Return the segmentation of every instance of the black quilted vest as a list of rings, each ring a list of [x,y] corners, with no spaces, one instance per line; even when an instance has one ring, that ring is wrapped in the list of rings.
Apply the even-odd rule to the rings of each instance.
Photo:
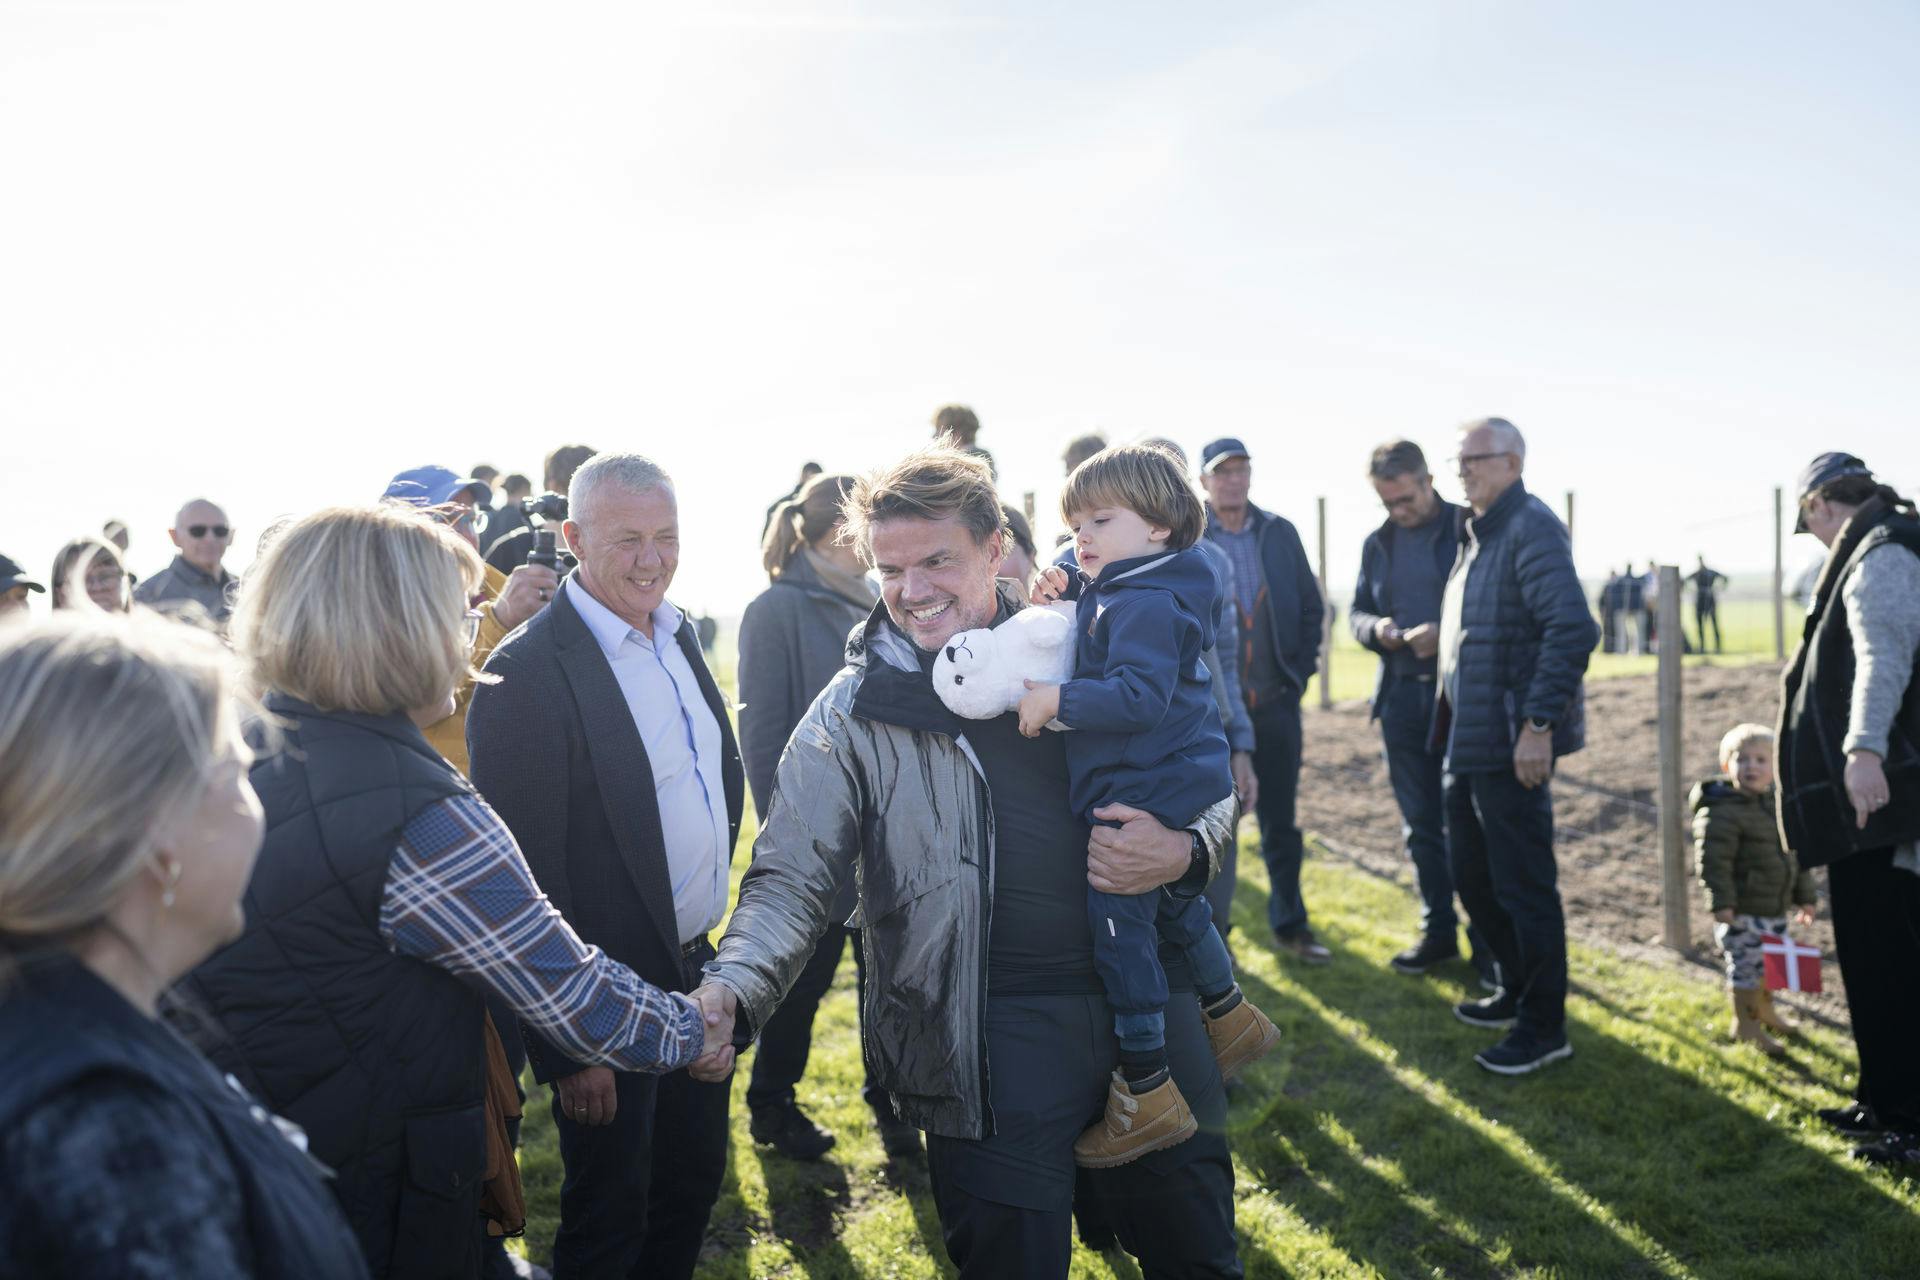
[[[289,726],[280,749],[257,761],[250,776],[266,810],[266,839],[246,895],[246,933],[191,974],[184,995],[218,1024],[197,1035],[210,1058],[308,1133],[313,1154],[336,1172],[334,1191],[366,1254],[371,1274],[418,1280],[476,1274],[482,1225],[478,1205],[485,1165],[483,1003],[475,992],[445,971],[390,951],[377,929],[384,885],[402,828],[422,807],[472,789],[407,719],[324,712],[276,695],[267,707]]]
[[[1848,733],[1855,666],[1855,642],[1842,589],[1867,554],[1890,542],[1920,556],[1920,521],[1895,510],[1877,507],[1855,515],[1830,553],[1805,623],[1802,641],[1783,678],[1782,716],[1776,747],[1778,814],[1783,842],[1805,867],[1828,865],[1860,851],[1890,847],[1920,838],[1920,672],[1910,682],[1891,726],[1884,766],[1891,801],[1860,827],[1844,786],[1844,739]]]

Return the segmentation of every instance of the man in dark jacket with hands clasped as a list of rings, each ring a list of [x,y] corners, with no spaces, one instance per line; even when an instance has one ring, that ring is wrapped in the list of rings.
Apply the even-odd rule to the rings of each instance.
[[[1455,1015],[1472,1025],[1510,1030],[1504,1040],[1475,1056],[1481,1066],[1498,1074],[1521,1075],[1572,1055],[1564,1025],[1567,972],[1564,918],[1557,887],[1550,782],[1555,760],[1584,745],[1583,675],[1598,633],[1574,569],[1568,532],[1555,515],[1521,481],[1527,447],[1521,433],[1505,419],[1489,418],[1463,428],[1455,462],[1471,512],[1443,600],[1434,735],[1446,756],[1444,788],[1450,864],[1457,893],[1498,964],[1501,987],[1492,997],[1458,1004]]]

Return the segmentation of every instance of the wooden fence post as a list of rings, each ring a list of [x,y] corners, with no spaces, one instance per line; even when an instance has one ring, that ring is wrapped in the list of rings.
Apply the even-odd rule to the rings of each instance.
[[[1575,492],[1569,489],[1565,494],[1565,522],[1571,546],[1573,540],[1575,524]]]
[[[1682,711],[1682,683],[1681,578],[1678,566],[1664,565],[1658,568],[1657,698],[1658,704],[1659,835],[1662,861],[1663,943],[1672,949],[1684,951],[1691,943],[1689,912],[1690,890],[1688,824],[1684,810]]]
[[[1325,710],[1332,706],[1330,685],[1332,621],[1333,608],[1327,588],[1327,499],[1323,496],[1317,499],[1318,517],[1318,583],[1323,601],[1323,633],[1321,639],[1318,673],[1320,707]]]
[[[1785,539],[1783,491],[1779,485],[1774,488],[1774,561],[1772,585],[1772,600],[1776,661],[1784,662],[1786,657],[1784,611],[1784,543]]]
[[[1036,538],[1036,546],[1039,535],[1038,531],[1033,529],[1036,509],[1035,491],[1025,491],[1023,495],[1023,509],[1030,530],[1034,531]]]

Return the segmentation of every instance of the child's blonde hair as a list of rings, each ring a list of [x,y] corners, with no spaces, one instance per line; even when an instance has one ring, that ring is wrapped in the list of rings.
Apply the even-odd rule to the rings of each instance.
[[[1062,517],[1071,522],[1073,515],[1104,507],[1122,506],[1135,512],[1149,524],[1169,529],[1168,550],[1182,550],[1194,545],[1205,531],[1205,510],[1180,464],[1165,448],[1148,443],[1110,447],[1083,461],[1070,475],[1060,501]]]
[[[1763,742],[1771,748],[1776,740],[1772,728],[1756,723],[1749,722],[1740,724],[1729,730],[1720,741],[1719,750],[1720,763],[1723,769],[1729,765],[1741,749],[1751,743]]]

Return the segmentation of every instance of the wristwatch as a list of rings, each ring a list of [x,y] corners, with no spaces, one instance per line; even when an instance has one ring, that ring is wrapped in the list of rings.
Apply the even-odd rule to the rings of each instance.
[[[1208,847],[1199,832],[1189,828],[1188,832],[1191,842],[1190,859],[1186,871],[1177,879],[1162,886],[1163,891],[1170,897],[1183,900],[1199,896],[1206,888],[1209,877],[1210,861]]]
[[[1544,719],[1529,717],[1527,721],[1527,728],[1532,732],[1542,734],[1551,733],[1555,726],[1553,721]]]

